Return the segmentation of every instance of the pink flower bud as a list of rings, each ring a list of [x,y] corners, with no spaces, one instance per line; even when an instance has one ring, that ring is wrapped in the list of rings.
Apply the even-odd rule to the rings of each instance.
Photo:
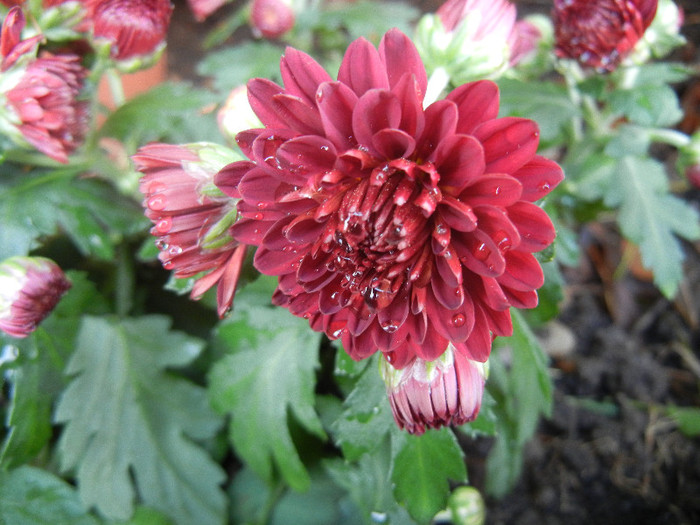
[[[265,38],[278,38],[290,30],[291,30],[295,22],[295,14],[289,2],[285,0],[253,0],[251,8],[250,20],[253,31],[257,36],[261,36]]]
[[[41,257],[14,256],[6,260],[0,264],[0,329],[13,337],[22,338],[34,331],[39,323],[50,314],[58,302],[71,285],[60,268],[52,260]]]
[[[203,21],[214,12],[230,0],[188,0],[189,7],[197,21]]]
[[[437,428],[449,425],[461,425],[476,419],[481,405],[486,373],[486,365],[468,358],[449,345],[447,350],[436,361],[427,361],[417,358],[408,366],[398,371],[382,359],[381,372],[387,386],[387,390],[395,421],[400,428],[414,434],[423,434],[426,428]]]

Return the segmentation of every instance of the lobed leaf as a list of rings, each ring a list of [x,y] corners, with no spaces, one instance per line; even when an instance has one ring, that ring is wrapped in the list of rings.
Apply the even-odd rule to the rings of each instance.
[[[283,309],[270,307],[269,295],[261,291],[266,279],[259,279],[256,283],[247,287],[236,296],[236,311],[231,320],[220,327],[218,339],[230,353],[213,366],[209,377],[210,385],[209,392],[212,404],[220,413],[232,415],[229,430],[230,441],[242,459],[267,483],[273,484],[277,469],[290,486],[298,491],[309,488],[310,479],[293,441],[288,422],[289,413],[309,432],[319,437],[326,437],[314,406],[315,371],[318,365],[319,334],[311,332],[306,321],[293,316]]]
[[[224,523],[226,501],[219,485],[224,479],[223,471],[194,440],[208,439],[214,435],[221,423],[209,407],[204,389],[169,372],[168,368],[185,366],[198,356],[203,346],[199,340],[169,330],[170,321],[160,315],[121,320],[88,316],[84,318],[78,336],[77,347],[66,370],[73,378],[56,408],[56,421],[65,425],[58,446],[61,470],[74,472],[82,501],[89,507],[95,506],[105,516],[112,519],[128,519],[132,515],[137,497],[147,505],[165,513],[176,523]]]

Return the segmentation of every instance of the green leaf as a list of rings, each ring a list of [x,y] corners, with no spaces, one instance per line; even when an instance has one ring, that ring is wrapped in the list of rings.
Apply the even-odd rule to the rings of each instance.
[[[644,85],[630,89],[619,89],[612,92],[608,100],[610,106],[626,117],[633,123],[645,126],[652,126],[663,127],[670,126],[678,122],[684,116],[675,91],[667,85]]]
[[[380,376],[376,363],[376,357],[371,359],[370,363],[364,370],[353,389],[344,402],[342,415],[332,426],[334,442],[342,448],[344,457],[349,460],[357,459],[367,452],[373,452],[394,426],[390,405],[387,398],[386,387]]]
[[[653,159],[628,156],[619,159],[617,166],[616,183],[611,185],[605,200],[608,206],[619,207],[618,222],[625,237],[639,245],[643,264],[654,272],[654,282],[667,297],[673,297],[683,276],[682,262],[685,256],[676,235],[691,240],[700,239],[700,226],[697,212],[685,202],[668,193],[668,182],[662,165]]]
[[[75,490],[67,483],[48,472],[29,466],[25,466],[9,471],[0,471],[0,525],[35,525],[39,524],[66,525],[97,525],[98,521],[87,513]]]
[[[390,29],[395,27],[408,34],[412,31],[414,22],[418,19],[420,12],[415,6],[400,2],[372,1],[361,0],[353,3],[338,3],[323,10],[319,18],[319,26],[328,29],[343,29],[347,30],[349,41],[360,37],[364,37],[376,42]]]
[[[669,406],[665,408],[669,415],[676,423],[682,433],[689,437],[696,437],[700,435],[700,408],[696,407],[689,407]]]
[[[81,313],[105,311],[105,304],[85,275],[77,272],[66,272],[73,285],[49,317],[45,319],[40,327],[26,338],[20,340],[0,335],[0,342],[5,341],[8,347],[16,350],[18,357],[13,363],[9,363],[6,376],[10,385],[9,394],[9,407],[6,424],[8,432],[0,450],[0,466],[7,468],[18,466],[34,458],[44,447],[52,436],[51,411],[57,397],[67,383],[62,371],[73,350]]]
[[[486,386],[497,403],[492,407],[497,416],[497,427],[498,437],[487,461],[487,492],[498,497],[505,495],[519,478],[522,466],[522,448],[532,436],[542,415],[549,416],[552,408],[552,386],[547,367],[547,359],[521,313],[513,309],[511,313],[514,332],[511,338],[498,339],[490,360],[490,375]],[[504,361],[510,361],[510,371],[506,367]]]
[[[517,116],[533,119],[539,124],[542,142],[551,142],[557,140],[571,120],[581,116],[580,109],[573,104],[564,86],[558,84],[546,82],[539,82],[535,83],[503,78],[498,81],[500,92],[500,112],[502,116]]]
[[[96,179],[74,179],[59,171],[53,172],[38,171],[23,172],[14,165],[6,163],[0,167],[0,224],[0,260],[13,255],[23,255],[39,245],[40,238],[64,231],[83,254],[90,255],[106,260],[112,260],[115,255],[114,248],[125,236],[145,229],[147,220],[143,217],[141,208],[134,202],[122,196],[113,188],[104,182]]]
[[[213,366],[210,376],[210,396],[213,406],[221,413],[231,414],[230,439],[237,452],[250,467],[269,484],[274,484],[277,468],[291,488],[303,491],[309,487],[310,479],[293,441],[288,424],[288,415],[292,415],[309,432],[320,437],[325,436],[320,420],[314,409],[315,371],[318,367],[319,334],[312,332],[307,321],[294,317],[284,309],[271,307],[269,294],[261,293],[266,285],[263,279],[243,289],[236,297],[235,313],[231,320],[221,326],[218,336],[230,353]]]
[[[466,482],[466,469],[462,451],[452,431],[446,428],[438,430],[429,430],[421,436],[402,434],[395,440],[394,464],[391,479],[395,485],[394,492],[397,501],[404,505],[412,517],[421,523],[427,523],[441,510],[446,507],[450,491],[449,481]]]
[[[209,53],[198,65],[197,70],[198,74],[212,78],[214,88],[218,91],[225,94],[237,87],[246,84],[250,79],[258,77],[271,79],[276,81],[280,79],[280,59],[283,53],[283,49],[265,40],[251,42],[247,42],[240,45]],[[235,63],[235,67],[230,66]]]
[[[621,67],[619,74],[625,76],[625,80],[632,79],[631,86],[635,88],[640,86],[657,85],[664,85],[683,82],[691,76],[697,74],[692,68],[682,63],[666,62],[652,62],[636,67],[635,75],[631,75]]]
[[[202,112],[202,108],[216,101],[212,94],[184,83],[166,82],[157,86],[143,94],[133,98],[111,114],[100,130],[100,135],[112,137],[131,145],[135,146],[158,140],[176,144],[193,142],[221,140],[216,124],[214,115]]]
[[[168,514],[176,523],[223,523],[226,503],[219,485],[224,480],[224,474],[203,449],[191,441],[212,438],[221,423],[209,406],[204,389],[172,374],[166,369],[188,365],[201,353],[202,343],[198,340],[169,330],[170,320],[159,315],[134,319],[113,319],[85,317],[80,329],[76,350],[65,371],[74,377],[60,401],[56,411],[56,421],[65,424],[58,446],[61,469],[74,471],[82,501],[89,507],[96,506],[101,513],[112,519],[128,519],[132,515],[137,492],[144,504]]]

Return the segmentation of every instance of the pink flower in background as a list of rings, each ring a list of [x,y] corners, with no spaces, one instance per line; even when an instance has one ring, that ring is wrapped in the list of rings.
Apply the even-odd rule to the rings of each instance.
[[[188,4],[197,21],[202,21],[204,20],[229,1],[230,0],[188,0]]]
[[[13,337],[21,338],[25,337],[35,330],[39,323],[51,313],[56,305],[71,285],[61,269],[52,260],[41,257],[34,257],[14,256],[0,263],[0,329]]]
[[[387,391],[395,420],[398,426],[413,434],[423,434],[426,428],[436,428],[449,425],[461,425],[476,419],[481,405],[486,375],[486,364],[469,359],[449,346],[445,353],[437,360],[430,362],[417,358],[407,367],[397,370],[383,361],[381,371],[387,386]]]
[[[292,29],[295,22],[295,14],[292,8],[289,0],[252,0],[250,15],[250,23],[253,31],[257,36],[267,38],[278,38]]]
[[[216,145],[206,144],[175,145],[161,144],[152,144],[142,147],[133,157],[137,169],[145,174],[140,181],[140,189],[144,196],[145,215],[154,223],[151,233],[158,238],[156,243],[160,250],[159,258],[165,269],[173,271],[177,278],[193,277],[203,272],[209,272],[197,280],[191,292],[192,298],[197,299],[210,288],[217,284],[218,314],[223,317],[231,307],[240,271],[245,258],[246,247],[235,242],[227,232],[236,217],[236,201],[222,194],[213,184],[213,177],[222,165]]]
[[[87,104],[79,98],[87,73],[77,55],[54,55],[43,52],[38,58],[34,58],[40,36],[21,41],[20,34],[25,22],[20,8],[13,8],[4,21],[0,38],[0,51],[2,55],[2,75],[14,75],[17,79],[4,93],[6,109],[5,117],[18,132],[22,139],[41,152],[57,161],[67,163],[69,154],[81,145],[87,128]]]
[[[491,37],[495,40],[505,41],[509,39],[516,21],[516,6],[505,0],[447,0],[436,12],[443,24],[446,31],[450,32],[455,31],[467,16],[476,14],[478,18],[477,30],[472,36],[472,40],[480,40]]]
[[[106,39],[112,42],[111,56],[118,60],[130,59],[135,57],[151,55],[156,52],[164,45],[173,7],[170,0],[88,0],[89,11],[88,15],[92,22],[94,34],[96,38]]]
[[[553,14],[556,44],[556,52],[559,57],[578,60],[582,65],[610,71],[614,70],[632,50],[651,23],[656,13],[658,0],[555,0]]]
[[[538,303],[536,289],[543,284],[542,269],[532,253],[547,247],[556,234],[547,214],[533,202],[549,193],[564,177],[558,164],[536,155],[539,132],[535,122],[520,118],[498,118],[498,90],[494,82],[480,81],[460,86],[445,98],[423,108],[427,80],[423,64],[412,42],[397,29],[384,35],[378,50],[362,38],[349,46],[335,82],[310,56],[288,47],[280,64],[284,87],[260,78],[248,83],[250,103],[265,127],[241,132],[236,139],[249,160],[233,163],[216,176],[215,183],[230,196],[243,196],[239,208],[241,217],[231,231],[240,242],[258,246],[254,263],[260,272],[280,278],[272,301],[309,320],[312,327],[342,341],[348,354],[358,361],[379,350],[396,369],[404,368],[418,358],[428,362],[439,358],[451,343],[464,357],[483,362],[489,357],[492,336],[512,333],[509,306],[532,308]]]

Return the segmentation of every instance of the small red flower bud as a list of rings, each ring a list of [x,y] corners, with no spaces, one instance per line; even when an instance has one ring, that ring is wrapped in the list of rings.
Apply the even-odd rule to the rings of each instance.
[[[8,259],[0,264],[0,329],[10,335],[19,338],[25,337],[34,330],[41,321],[49,315],[63,295],[72,286],[62,271],[53,261],[42,257],[32,257],[16,256]]]
[[[150,55],[158,51],[164,43],[168,29],[173,6],[169,0],[91,0],[89,15],[93,22],[94,37],[110,40],[112,44],[111,56],[118,60],[130,59],[139,56]]]
[[[254,33],[265,38],[277,38],[291,30],[295,22],[295,14],[289,2],[285,0],[253,0],[251,9],[250,20]]]
[[[629,54],[651,23],[656,12],[658,0],[554,0],[553,20],[555,28],[556,52],[559,57],[575,59],[585,66],[611,71]]]
[[[230,0],[188,0],[189,7],[197,21],[203,21],[214,12]]]

